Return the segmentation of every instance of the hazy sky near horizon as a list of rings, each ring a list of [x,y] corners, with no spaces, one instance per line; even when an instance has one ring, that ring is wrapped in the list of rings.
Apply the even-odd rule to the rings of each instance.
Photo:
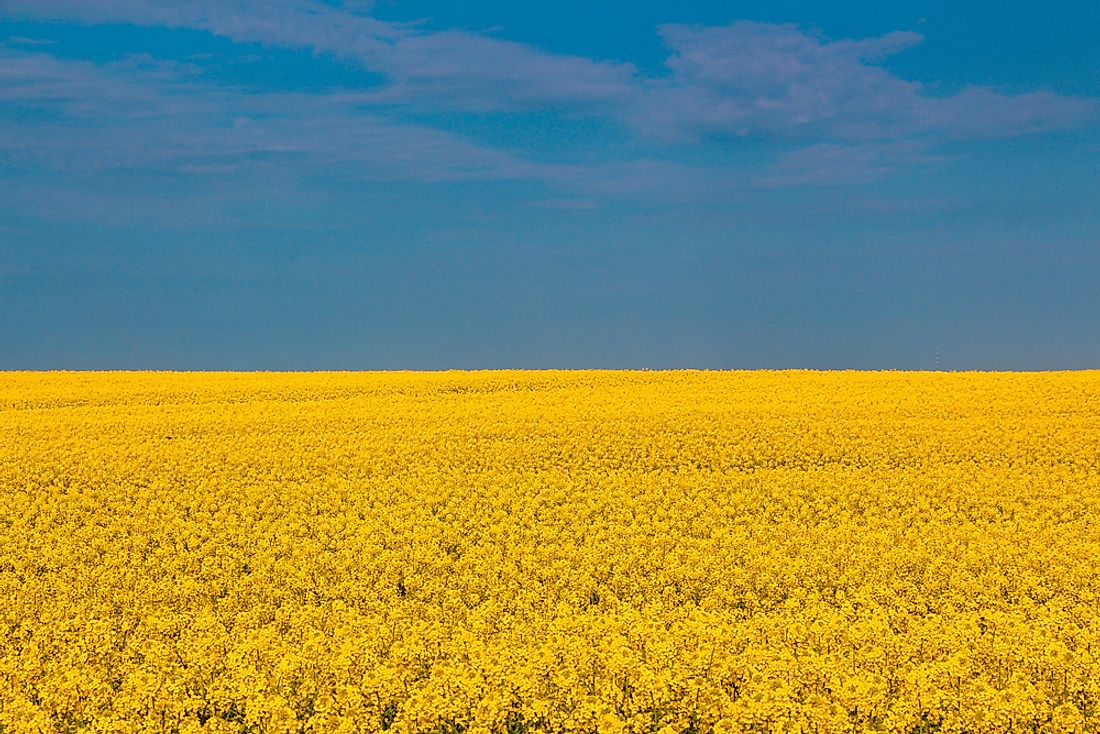
[[[990,369],[1078,369],[1100,365],[1100,3],[1024,0],[995,9],[974,0],[896,4],[866,2],[503,2],[260,0],[0,0],[0,369],[786,368],[933,369]]]

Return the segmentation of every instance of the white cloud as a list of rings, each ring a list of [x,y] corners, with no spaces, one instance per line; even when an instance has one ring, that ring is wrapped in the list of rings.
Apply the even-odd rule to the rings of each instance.
[[[52,39],[48,39],[20,36],[9,36],[6,40],[7,44],[18,46],[47,46],[54,45],[58,42]]]
[[[409,35],[394,43],[383,55],[363,59],[369,67],[384,72],[391,83],[375,98],[379,101],[407,102],[429,107],[481,111],[532,109],[552,107],[568,112],[581,110],[611,112],[615,107],[628,103],[633,92],[634,68],[629,65],[598,62],[581,57],[549,54],[521,44],[460,31],[446,31],[437,33]]]
[[[796,185],[819,185],[849,183],[862,183],[886,176],[900,168],[918,165],[932,165],[944,159],[929,152],[926,144],[910,141],[894,141],[851,144],[820,143],[781,154],[772,169],[757,180],[758,185],[769,187]]]
[[[532,160],[518,152],[478,144],[452,132],[405,122],[364,110],[357,96],[338,93],[263,93],[211,85],[190,66],[138,56],[107,64],[60,59],[44,54],[0,48],[0,158],[8,173],[7,204],[53,218],[122,221],[179,218],[180,207],[198,195],[220,200],[247,198],[256,190],[300,191],[314,180],[345,184],[400,181],[430,183],[522,180],[541,183],[552,200],[579,202],[592,196],[632,196],[669,185],[675,165],[654,163],[574,165]],[[197,221],[218,216],[205,197]],[[144,203],[120,212],[117,202],[137,196]]]
[[[579,181],[617,191],[650,186],[647,172],[659,164],[638,160],[631,174],[629,165],[559,166],[530,162],[518,153],[474,144],[450,132],[396,122],[394,109],[473,113],[538,110],[570,116],[590,116],[621,122],[646,146],[689,145],[712,139],[765,137],[791,147],[767,178],[774,183],[819,180],[861,179],[929,160],[935,147],[952,140],[1001,137],[1069,128],[1096,119],[1096,100],[1039,92],[1010,95],[985,87],[968,87],[952,95],[939,95],[882,67],[882,60],[920,44],[920,34],[899,30],[874,38],[830,40],[796,26],[742,21],[716,28],[667,24],[657,30],[669,52],[666,74],[646,77],[632,65],[559,54],[487,35],[458,30],[430,32],[415,24],[392,23],[367,16],[370,2],[325,3],[314,0],[97,0],[7,0],[0,15],[93,24],[111,22],[200,29],[241,42],[308,50],[352,61],[385,77],[382,86],[338,95],[255,95],[212,87],[186,67],[143,57],[97,69],[40,55],[9,55],[0,69],[0,99],[16,106],[34,99],[42,110],[68,114],[70,123],[48,119],[34,130],[16,130],[16,146],[31,147],[39,135],[61,150],[66,147],[57,126],[101,118],[167,152],[176,151],[188,171],[226,171],[225,157],[301,156],[310,161],[344,162],[383,174],[435,180],[528,177],[551,181]],[[105,127],[85,134],[106,160],[128,145]],[[262,124],[233,127],[232,119],[249,117],[254,107],[272,107]]]
[[[196,28],[237,41],[306,49],[356,61],[367,69],[384,74],[391,82],[377,102],[430,104],[451,109],[480,110],[526,109],[556,105],[599,104],[629,92],[634,67],[544,52],[522,44],[465,31],[421,32],[412,24],[393,23],[370,18],[348,9],[310,0],[240,0],[230,3],[195,0],[101,0],[93,4],[77,0],[10,0],[5,11],[26,17],[95,23],[116,22],[155,26]]]
[[[1006,95],[984,88],[966,88],[954,96],[939,97],[875,64],[890,56],[920,44],[922,35],[898,30],[875,38],[828,40],[793,25],[741,21],[717,28],[666,24],[657,29],[669,52],[667,77],[643,78],[633,65],[551,53],[523,44],[460,30],[425,32],[413,24],[387,22],[362,15],[362,3],[333,5],[315,0],[240,0],[231,4],[209,0],[8,0],[4,12],[18,16],[94,23],[115,22],[201,29],[238,41],[306,49],[350,59],[385,76],[389,84],[370,97],[373,101],[411,104],[434,109],[489,111],[546,108],[621,118],[655,137],[677,138],[795,132],[869,140],[929,133],[958,137],[982,137],[1058,128],[1074,124],[1096,108],[1092,101],[1049,94]]]
[[[721,27],[662,26],[659,32],[672,53],[668,61],[671,77],[654,82],[650,93],[632,114],[636,125],[654,136],[672,139],[696,139],[714,136],[780,135],[846,141],[877,141],[925,136],[956,138],[991,137],[1062,128],[1078,124],[1097,109],[1093,101],[1042,93],[1006,95],[984,88],[967,88],[952,96],[930,95],[921,85],[900,78],[873,63],[920,43],[920,34],[897,32],[871,39],[830,41],[816,37],[793,25],[775,25],[744,21]]]
[[[8,112],[0,118],[0,150],[17,165],[43,166],[75,174],[112,171],[119,169],[225,173],[293,159],[301,172],[339,166],[364,179],[441,181],[504,178],[552,178],[559,174],[555,166],[532,163],[508,152],[472,143],[450,132],[394,121],[355,109],[338,94],[257,94],[211,87],[191,77],[186,67],[140,58],[109,65],[58,59],[46,55],[7,52],[0,56],[0,108]]]

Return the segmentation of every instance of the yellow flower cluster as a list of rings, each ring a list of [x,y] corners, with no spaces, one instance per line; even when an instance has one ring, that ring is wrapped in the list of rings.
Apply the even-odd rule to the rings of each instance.
[[[684,371],[250,374],[110,373],[0,373],[0,732],[292,732],[698,734],[885,731],[911,733],[1100,732],[1100,373],[975,374]]]

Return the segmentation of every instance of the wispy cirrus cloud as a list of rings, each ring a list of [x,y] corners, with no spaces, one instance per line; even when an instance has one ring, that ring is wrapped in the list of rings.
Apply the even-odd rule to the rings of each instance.
[[[93,115],[105,98],[129,105],[131,126],[145,105],[187,107],[197,160],[188,161],[192,171],[230,164],[205,161],[213,155],[299,155],[313,161],[360,163],[382,175],[389,171],[436,180],[467,177],[530,177],[542,180],[591,180],[593,173],[527,160],[521,153],[469,142],[450,132],[400,121],[394,114],[404,110],[472,114],[533,111],[614,121],[644,149],[699,145],[718,140],[767,137],[788,148],[758,180],[766,186],[867,180],[938,159],[936,148],[955,140],[1005,137],[1070,128],[1096,120],[1097,101],[1040,91],[1010,95],[986,87],[967,87],[947,96],[898,76],[882,65],[886,58],[921,44],[921,35],[903,30],[872,38],[829,40],[795,25],[741,21],[717,28],[667,24],[656,29],[668,52],[665,73],[646,76],[631,64],[559,54],[489,35],[461,30],[430,31],[415,23],[397,23],[370,17],[370,3],[332,4],[315,0],[242,0],[233,4],[201,0],[101,0],[8,0],[0,16],[87,23],[117,23],[203,30],[235,41],[306,50],[350,61],[383,77],[382,85],[343,94],[278,97],[233,93],[145,61],[148,68],[135,68],[121,87],[122,72],[106,67],[97,82],[107,93],[100,98],[66,98],[64,75],[35,81],[43,107],[67,105],[72,116]],[[17,77],[29,63],[56,70],[46,55],[40,54],[6,61],[0,84],[15,85],[0,94],[10,102],[28,89]],[[180,118],[178,111],[162,114],[164,124],[142,131],[186,159],[185,128],[166,118]],[[258,119],[255,125],[232,127],[222,118]],[[162,74],[155,88],[137,76]],[[591,168],[606,175],[623,162]],[[608,188],[630,188],[617,178]],[[413,161],[420,153],[429,157],[422,165]],[[332,142],[306,142],[312,136]]]
[[[861,183],[883,177],[902,167],[917,165],[933,165],[944,159],[930,152],[924,144],[912,141],[889,141],[851,144],[821,143],[783,153],[768,172],[757,178],[757,184],[767,187]]]
[[[561,197],[628,196],[664,188],[674,181],[691,179],[684,167],[673,163],[641,160],[583,165],[537,160],[517,151],[479,144],[455,133],[386,116],[364,108],[361,95],[338,92],[263,93],[211,84],[194,65],[139,55],[104,64],[0,47],[0,158],[9,179],[16,174],[32,177],[9,190],[7,198],[67,217],[95,218],[100,211],[119,216],[109,204],[111,187],[120,183],[144,198],[169,178],[181,182],[177,197],[202,181],[217,182],[220,197],[250,196],[256,181],[284,181],[290,188],[307,179],[349,182],[414,182],[434,184],[482,181],[535,181]],[[145,204],[153,212],[164,208]]]
[[[11,52],[0,54],[0,106],[10,112],[0,119],[0,150],[12,165],[36,165],[74,175],[148,171],[222,175],[292,163],[298,172],[305,174],[342,169],[348,176],[365,180],[406,180],[430,182],[493,179],[562,179],[564,167],[535,163],[504,150],[481,146],[449,132],[363,113],[337,94],[255,94],[206,86],[185,66],[139,58],[108,65]]]
[[[379,58],[363,58],[368,66],[385,74],[390,83],[374,97],[379,102],[408,103],[423,107],[475,111],[508,111],[553,108],[568,114],[584,113],[614,115],[619,109],[631,105],[638,92],[636,69],[631,65],[596,61],[581,57],[547,53],[518,43],[460,31],[446,31],[434,33],[411,34],[400,39]]]
[[[20,46],[48,46],[55,45],[56,41],[52,39],[21,36],[9,36],[6,40],[7,45]]]
[[[630,91],[634,72],[632,65],[601,62],[581,57],[548,53],[523,44],[460,30],[425,32],[410,24],[377,20],[347,7],[308,0],[243,0],[231,4],[198,0],[171,3],[163,0],[108,0],[91,4],[77,0],[11,0],[5,11],[22,17],[88,23],[115,23],[199,29],[237,41],[310,50],[357,62],[365,68],[385,75],[390,83],[376,99],[380,102],[423,104],[430,100],[433,107],[488,111],[526,109],[557,105],[599,104]]]
[[[921,43],[920,34],[899,31],[871,39],[828,41],[790,24],[778,25],[743,21],[721,27],[661,26],[660,35],[671,52],[667,63],[671,76],[653,84],[650,96],[634,112],[636,125],[656,135],[671,137],[741,136],[770,134],[864,141],[933,136],[944,138],[993,137],[1062,128],[1078,124],[1097,112],[1095,101],[1039,92],[1011,96],[981,87],[970,87],[948,96],[933,95],[920,84],[902,79],[875,63]]]
[[[77,0],[9,0],[3,12],[21,17],[95,23],[113,22],[199,29],[234,40],[305,49],[349,59],[386,76],[388,83],[376,99],[455,110],[520,110],[546,106],[620,117],[646,132],[664,136],[747,135],[796,129],[866,139],[932,132],[961,136],[1015,134],[1074,125],[1095,108],[1094,102],[1041,92],[1011,96],[980,87],[966,88],[954,95],[940,96],[877,65],[886,58],[921,44],[922,35],[900,30],[875,38],[827,40],[796,25],[739,21],[726,26],[705,27],[665,24],[657,30],[669,53],[667,75],[647,79],[632,65],[553,53],[515,42],[461,30],[426,31],[413,24],[378,20],[349,8],[312,0],[244,0],[230,4],[205,0],[105,0],[93,4]]]
[[[912,166],[925,166],[944,160],[935,148],[955,140],[996,138],[1071,128],[1097,120],[1097,101],[1042,92],[1009,95],[984,87],[967,87],[951,95],[936,95],[921,84],[900,78],[878,64],[888,57],[917,45],[924,39],[914,32],[893,32],[877,38],[830,41],[791,24],[767,24],[744,21],[721,27],[663,26],[658,30],[671,53],[667,62],[669,77],[651,81],[651,90],[629,114],[634,125],[654,138],[682,143],[716,138],[769,137],[791,145],[756,182],[766,187],[866,182]]]
[[[391,40],[402,34],[406,26],[377,20],[363,15],[347,5],[335,6],[314,0],[238,0],[228,3],[212,0],[99,0],[93,3],[81,0],[7,0],[2,10],[5,15],[22,18],[98,24],[121,23],[148,26],[198,29],[239,41],[303,47],[347,53]]]

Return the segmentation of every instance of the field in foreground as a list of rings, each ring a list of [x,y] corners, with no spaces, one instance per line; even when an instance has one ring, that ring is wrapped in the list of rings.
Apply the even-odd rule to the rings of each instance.
[[[1100,372],[1011,374],[746,372],[491,372],[336,374],[0,373],[0,732],[76,731],[373,732],[694,732],[1100,732]]]

